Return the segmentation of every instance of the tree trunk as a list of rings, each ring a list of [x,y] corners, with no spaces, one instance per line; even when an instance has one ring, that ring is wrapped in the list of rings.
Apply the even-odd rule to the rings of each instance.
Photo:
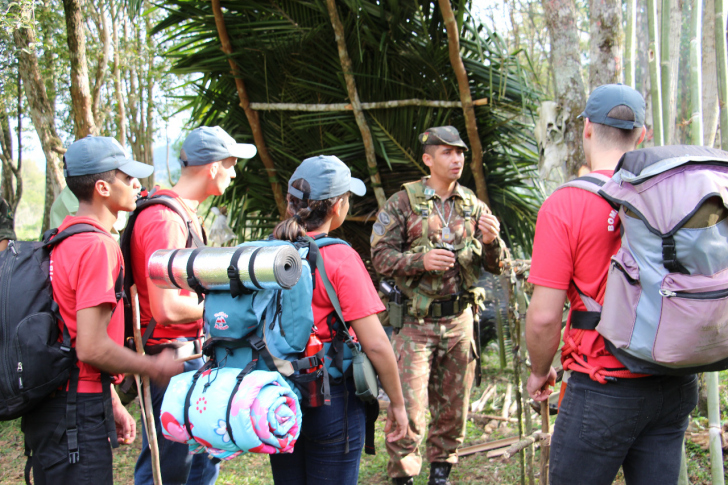
[[[692,0],[693,4],[690,37],[690,76],[691,98],[690,139],[692,145],[701,145],[703,141],[702,110],[702,75],[701,56],[702,24],[703,18],[702,14],[703,0]]]
[[[660,63],[660,58],[658,24],[658,20],[656,0],[647,0],[648,31],[649,39],[648,53],[649,59],[651,86],[653,128],[653,138],[655,147],[664,145],[664,120],[662,111],[661,74],[659,63]]]
[[[682,25],[682,6],[680,0],[663,0],[661,18],[661,43],[660,48],[661,64],[661,90],[663,121],[663,135],[665,144],[674,144],[677,112],[677,97],[680,33]]]
[[[447,32],[450,61],[457,78],[462,108],[472,152],[471,168],[476,186],[476,195],[491,208],[483,167],[483,150],[478,131],[468,77],[460,53],[460,29],[455,20],[449,0],[438,0]],[[464,10],[464,5],[461,9],[460,15]]]
[[[585,161],[581,142],[583,123],[577,116],[584,109],[586,102],[586,95],[581,72],[581,65],[578,33],[575,18],[575,7],[574,0],[542,0],[543,7],[551,41],[551,59],[553,67],[556,99],[562,110],[564,121],[564,142],[567,148],[566,167],[566,175],[570,178],[576,176],[578,169]]]
[[[704,138],[703,143],[705,146],[712,147],[715,141],[717,131],[719,111],[718,94],[718,84],[716,68],[715,8],[714,0],[706,0],[703,16],[702,45],[702,101]]]
[[[113,78],[115,99],[117,104],[117,124],[117,139],[122,146],[126,146],[127,137],[125,103],[122,91],[121,74],[120,46],[118,30],[120,28],[118,20],[119,11],[112,13],[112,24],[111,24],[114,55]]]
[[[57,134],[55,124],[55,113],[51,106],[47,96],[45,85],[41,77],[37,57],[32,46],[36,41],[33,31],[22,27],[13,33],[15,44],[19,52],[20,70],[33,124],[40,140],[43,151],[46,157],[46,197],[43,221],[43,231],[48,229],[50,218],[50,208],[55,198],[66,185],[62,170],[61,155],[66,152]]]
[[[590,0],[590,54],[589,87],[593,89],[601,85],[621,82],[622,74],[622,7],[621,0]]]
[[[107,69],[110,58],[111,50],[110,28],[108,16],[105,7],[102,6],[96,10],[94,17],[94,22],[99,34],[99,38],[101,45],[101,53],[97,65],[92,93],[92,112],[95,125],[99,133],[104,123],[105,111],[101,111],[100,107],[101,95],[101,90],[105,82]]]
[[[74,118],[76,140],[91,134],[98,134],[92,110],[92,100],[89,87],[88,68],[87,62],[84,30],[81,8],[81,0],[63,0],[67,32],[67,39],[71,68],[71,96]]]

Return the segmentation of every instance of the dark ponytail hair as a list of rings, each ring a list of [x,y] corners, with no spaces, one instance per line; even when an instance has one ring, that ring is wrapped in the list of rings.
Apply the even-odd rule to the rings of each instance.
[[[323,225],[338,201],[350,196],[348,192],[339,196],[323,200],[302,200],[289,194],[287,196],[287,209],[289,218],[281,222],[274,228],[273,237],[278,240],[295,241],[300,238],[306,236],[306,233]],[[290,183],[293,187],[305,193],[309,193],[311,189],[309,183],[303,179],[298,179]]]

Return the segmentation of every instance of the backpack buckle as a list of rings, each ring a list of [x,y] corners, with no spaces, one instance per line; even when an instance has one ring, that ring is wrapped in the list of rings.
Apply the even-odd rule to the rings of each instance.
[[[80,457],[78,445],[78,428],[71,428],[66,430],[68,441],[68,446],[69,452],[68,456],[70,464],[78,463]]]
[[[466,219],[470,219],[472,215],[472,211],[473,213],[472,207],[468,207],[470,206],[463,208],[464,218]]]
[[[265,349],[266,345],[264,341],[258,337],[257,336],[253,336],[248,339],[250,344],[253,348],[254,349],[259,352]]]

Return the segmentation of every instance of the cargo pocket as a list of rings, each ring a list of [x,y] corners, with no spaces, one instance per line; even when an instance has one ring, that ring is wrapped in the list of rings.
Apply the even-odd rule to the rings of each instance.
[[[667,365],[680,366],[704,365],[713,363],[728,357],[728,269],[711,276],[699,275],[669,274],[662,281],[660,292],[662,299],[660,319],[653,348],[653,357],[656,362]]]
[[[629,346],[635,325],[638,304],[642,293],[642,287],[639,280],[639,267],[629,251],[622,248],[612,259],[611,265],[609,270],[601,319],[596,329],[600,334],[606,338],[618,348],[625,348]]]

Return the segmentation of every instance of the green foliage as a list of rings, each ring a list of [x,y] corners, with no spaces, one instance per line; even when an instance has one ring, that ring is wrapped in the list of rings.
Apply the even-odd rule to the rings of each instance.
[[[319,103],[340,103],[348,100],[346,87],[325,2],[292,0],[273,2],[235,0],[222,3],[236,62],[252,102]],[[529,185],[537,160],[529,124],[536,94],[529,84],[529,72],[508,52],[499,37],[467,15],[463,24],[461,52],[470,78],[473,99],[488,98],[488,104],[476,107],[488,188],[494,212],[503,218],[510,241],[529,248],[541,195]],[[346,40],[360,97],[363,102],[414,99],[459,101],[458,85],[449,61],[446,32],[439,9],[428,1],[394,1],[348,0],[337,3],[347,36]],[[251,130],[239,101],[230,67],[220,45],[210,3],[193,0],[172,0],[163,5],[170,13],[155,29],[165,34],[175,73],[201,75],[192,85],[194,95],[187,98],[195,125],[221,125],[240,141],[252,143]],[[362,140],[352,112],[322,112],[260,111],[260,121],[267,145],[278,169],[278,182],[284,185],[302,159],[317,154],[334,154],[351,166],[354,176],[370,181]],[[415,107],[369,110],[364,113],[373,135],[378,165],[387,197],[398,191],[401,184],[426,174],[416,136],[430,126],[452,124],[466,137],[462,110]],[[244,238],[261,237],[278,218],[268,176],[259,157],[239,164],[236,183],[216,204],[228,204],[231,226]],[[368,253],[369,226],[348,221],[341,231],[363,253]],[[371,189],[365,197],[353,199],[352,215],[371,215],[378,209]],[[466,153],[466,168],[461,183],[474,187]]]
[[[38,239],[41,232],[41,228],[45,196],[45,175],[36,161],[24,160],[22,170],[24,191],[15,215],[15,228],[16,234],[19,240],[31,240]]]

